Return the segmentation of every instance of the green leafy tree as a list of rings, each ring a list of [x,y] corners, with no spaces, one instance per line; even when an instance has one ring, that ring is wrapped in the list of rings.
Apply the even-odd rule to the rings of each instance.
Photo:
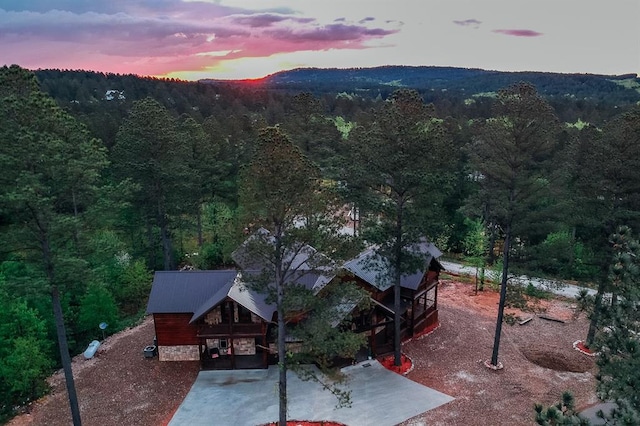
[[[141,260],[133,260],[120,257],[119,261],[122,269],[119,275],[118,286],[113,293],[119,304],[126,314],[132,315],[141,311],[145,307],[151,287],[153,279],[152,273]]]
[[[464,249],[469,261],[475,266],[476,272],[476,292],[484,290],[485,270],[487,246],[486,226],[479,220],[472,220],[466,217],[465,222],[468,228],[468,232],[466,237],[464,240]]]
[[[435,118],[433,107],[425,104],[417,92],[410,90],[398,90],[367,119],[352,130],[348,140],[348,164],[344,167],[347,186],[351,192],[350,196],[363,211],[363,236],[368,242],[379,245],[378,253],[392,266],[390,280],[394,283],[395,363],[400,366],[401,357],[400,324],[401,320],[400,279],[403,274],[413,272],[417,269],[423,260],[415,258],[410,248],[426,235],[434,234],[442,216],[442,201],[450,184],[446,166],[451,150],[450,140],[441,120]]]
[[[118,308],[114,298],[110,291],[101,284],[93,283],[88,286],[86,293],[80,302],[78,320],[79,324],[78,327],[80,331],[84,333],[88,340],[92,340],[100,337],[99,324],[103,322],[107,323],[111,330],[118,330]]]
[[[287,347],[285,339],[289,331],[287,325],[292,319],[300,316],[310,318],[304,322],[307,327],[315,328],[315,332],[291,331],[304,334],[307,355],[318,355],[342,355],[362,345],[362,337],[349,334],[343,334],[337,329],[331,330],[331,322],[327,322],[326,309],[317,304],[322,298],[317,297],[312,290],[300,285],[299,280],[307,274],[331,275],[330,260],[308,245],[318,239],[315,229],[304,227],[304,218],[310,214],[311,207],[318,208],[317,198],[323,193],[319,171],[277,127],[261,129],[254,157],[242,174],[240,197],[240,204],[246,216],[246,222],[261,228],[246,241],[239,263],[245,268],[245,277],[254,277],[249,281],[249,285],[267,294],[269,299],[275,302],[277,310],[277,342],[279,373],[279,425],[285,426],[287,411],[287,371],[298,366],[299,361]],[[322,211],[317,213],[331,215],[325,203]],[[257,269],[262,272],[257,276],[246,269]],[[347,305],[352,300],[343,292]],[[336,396],[345,396],[341,392],[335,391]],[[361,298],[361,294],[356,291],[356,297]],[[306,260],[302,263],[298,261],[301,257]],[[323,336],[323,340],[318,342],[317,338]]]
[[[498,366],[498,355],[506,295],[512,237],[518,235],[531,212],[549,192],[549,183],[551,179],[550,161],[557,150],[557,134],[559,129],[557,120],[550,105],[538,95],[534,87],[524,82],[499,91],[494,108],[493,117],[480,124],[477,134],[468,146],[472,169],[479,186],[479,196],[486,204],[491,206],[491,215],[504,232],[503,263],[500,299],[491,365]]]
[[[570,231],[558,231],[548,234],[543,242],[534,247],[533,254],[534,261],[530,264],[534,270],[543,272],[557,278],[568,279],[577,279],[582,280],[594,278],[598,273],[593,264],[593,257],[590,249],[582,242],[576,239]]]
[[[0,420],[5,415],[9,415],[15,405],[23,404],[42,395],[47,388],[45,379],[49,374],[52,364],[49,358],[49,341],[46,331],[46,324],[39,316],[36,310],[29,308],[24,300],[17,300],[10,298],[4,290],[0,277],[0,399]]]
[[[238,226],[238,209],[229,205],[229,203],[218,197],[214,197],[213,201],[203,204],[203,233],[206,239],[203,245],[199,250],[198,254],[191,260],[198,269],[216,269],[224,265],[232,263],[231,254],[238,246],[242,242],[239,238],[237,230]]]

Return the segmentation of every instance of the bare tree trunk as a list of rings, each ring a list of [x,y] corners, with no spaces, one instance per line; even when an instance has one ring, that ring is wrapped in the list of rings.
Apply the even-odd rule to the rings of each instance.
[[[172,243],[168,228],[167,218],[162,205],[160,204],[158,207],[158,217],[157,219],[160,230],[163,253],[163,257],[164,267],[165,270],[175,270],[175,264],[173,258],[173,252]]]
[[[509,254],[511,235],[511,225],[509,222],[507,226],[504,246],[503,251],[503,263],[500,296],[499,305],[493,349],[491,361],[491,365],[498,366],[498,356],[501,334],[506,296],[508,277]]]
[[[79,215],[77,203],[75,190],[72,190],[72,202],[73,206],[75,223],[74,224],[74,243],[76,244],[76,248],[80,247],[79,246],[79,242],[80,230],[78,225]]]
[[[593,312],[590,319],[589,327],[585,343],[586,348],[593,344],[599,320],[603,297],[605,291],[606,285],[606,280],[603,278],[601,278],[599,283],[597,292],[595,298],[594,307]]]
[[[66,333],[60,300],[57,286],[53,286],[51,291],[55,322],[59,347],[63,368],[70,407],[74,426],[81,426],[81,419],[77,395],[75,387],[69,351],[66,337]]]
[[[57,285],[54,284],[54,269],[50,245],[46,230],[38,221],[41,233],[41,244],[43,259],[48,280],[51,286],[51,293],[59,350],[64,373],[71,413],[74,426],[81,426],[81,419],[77,395],[75,387],[68,345],[62,310]]]
[[[163,250],[163,254],[164,268],[166,270],[175,270],[175,265],[173,260],[172,251],[172,246],[171,241],[166,225],[163,224],[160,228],[161,238]]]
[[[196,214],[197,222],[197,243],[199,248],[203,247],[204,238],[203,240],[202,221],[202,204],[199,203],[197,207],[197,216]]]
[[[493,265],[495,261],[494,249],[495,245],[495,241],[496,237],[495,232],[495,225],[492,221],[489,227],[490,231],[489,236],[489,247],[487,259],[487,264],[489,265]]]
[[[401,306],[401,291],[402,241],[403,209],[402,202],[399,201],[397,211],[396,233],[395,240],[395,258],[394,297],[394,366],[401,366],[401,316],[400,312]]]
[[[156,268],[156,243],[153,236],[153,226],[149,217],[146,218],[147,238],[149,247],[148,254],[148,263],[149,267],[155,270]]]
[[[278,226],[276,230],[275,241],[276,239],[275,250],[275,268],[276,298],[278,329],[277,339],[278,353],[279,379],[279,426],[287,426],[287,380],[286,343],[286,333],[284,309],[284,280],[282,268],[282,257],[281,253],[282,243],[281,244],[282,233]]]

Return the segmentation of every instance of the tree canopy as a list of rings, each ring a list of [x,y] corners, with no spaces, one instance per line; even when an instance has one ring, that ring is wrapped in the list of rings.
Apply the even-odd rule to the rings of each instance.
[[[7,381],[0,384],[0,400],[18,403],[39,394],[45,372],[59,367],[64,355],[54,353],[58,334],[67,336],[70,353],[79,353],[97,335],[96,320],[109,322],[109,334],[137,320],[144,311],[153,269],[232,267],[232,253],[239,243],[261,227],[269,232],[271,245],[263,254],[272,274],[286,269],[290,251],[312,246],[320,256],[315,266],[360,252],[363,245],[373,245],[395,266],[393,280],[419,263],[411,254],[411,244],[426,236],[444,252],[462,251],[485,233],[488,254],[503,250],[505,270],[571,278],[598,283],[600,296],[612,291],[618,302],[631,297],[607,275],[617,250],[608,242],[618,226],[640,227],[637,83],[632,76],[608,79],[600,76],[483,73],[476,70],[428,69],[329,70],[321,73],[291,72],[291,85],[283,84],[282,74],[260,84],[188,82],[76,71],[40,70],[34,74],[14,66],[0,68],[0,289],[0,307],[30,325],[20,337],[13,325],[0,330],[5,350],[0,350],[0,369]],[[337,329],[320,329],[328,305],[305,305],[316,299],[338,301],[332,287],[313,298],[292,284],[284,307],[316,313],[306,330],[289,321],[285,332],[305,337],[314,359],[327,358],[344,343]],[[606,298],[596,299],[591,338],[610,321]],[[340,235],[341,218],[352,209],[357,236]],[[35,339],[41,339],[43,328],[47,363],[33,353]],[[50,301],[64,317],[65,331],[56,328]],[[284,273],[268,282],[291,284]],[[509,85],[524,78],[536,84]],[[326,80],[331,76],[346,76],[344,81]],[[272,241],[279,240],[279,261]],[[332,344],[317,345],[320,338]]]

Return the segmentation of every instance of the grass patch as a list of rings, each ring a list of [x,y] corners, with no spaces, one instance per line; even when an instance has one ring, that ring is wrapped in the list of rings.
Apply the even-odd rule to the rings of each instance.
[[[612,79],[608,80],[627,89],[635,90],[639,92],[640,94],[640,82],[638,82],[638,79],[633,78],[629,78],[627,79]]]

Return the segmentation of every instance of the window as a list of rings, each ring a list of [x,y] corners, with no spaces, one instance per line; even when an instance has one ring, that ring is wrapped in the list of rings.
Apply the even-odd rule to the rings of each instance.
[[[426,292],[425,310],[435,308],[436,300],[436,286],[434,286]]]
[[[252,318],[251,311],[250,311],[243,306],[238,304],[236,304],[237,310],[237,322],[240,323],[249,324],[247,323],[252,323]]]

